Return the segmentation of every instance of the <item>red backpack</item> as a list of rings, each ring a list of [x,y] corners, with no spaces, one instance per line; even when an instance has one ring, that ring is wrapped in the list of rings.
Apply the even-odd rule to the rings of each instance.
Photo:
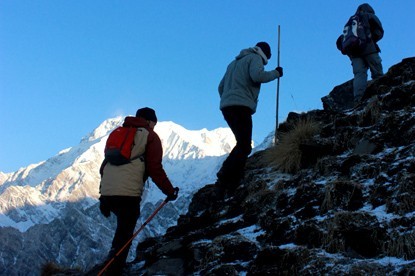
[[[132,158],[131,156],[131,152],[134,145],[134,140],[137,129],[136,127],[119,127],[111,132],[107,140],[104,152],[105,160],[111,164],[117,166],[130,163],[131,161],[142,157],[142,155],[137,156]]]

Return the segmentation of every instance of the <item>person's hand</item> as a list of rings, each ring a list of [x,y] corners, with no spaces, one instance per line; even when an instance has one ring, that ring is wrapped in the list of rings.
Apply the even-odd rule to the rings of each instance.
[[[282,77],[283,75],[283,68],[279,66],[275,69],[279,74],[279,77]]]
[[[175,191],[171,194],[167,196],[167,201],[172,201],[176,200],[178,196],[179,188],[177,187],[176,186],[173,190]]]

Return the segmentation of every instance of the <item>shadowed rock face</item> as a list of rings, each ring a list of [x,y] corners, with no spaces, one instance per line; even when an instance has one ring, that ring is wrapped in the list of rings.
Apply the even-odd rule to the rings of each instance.
[[[243,183],[232,196],[223,200],[216,198],[213,184],[208,184],[195,194],[186,215],[180,217],[176,226],[169,228],[164,236],[145,241],[137,246],[137,259],[126,268],[129,274],[160,275],[258,275],[333,274],[365,275],[410,274],[415,272],[415,214],[415,58],[409,58],[390,68],[386,75],[370,83],[361,105],[347,112],[339,112],[350,108],[348,101],[335,98],[350,90],[350,81],[337,87],[329,95],[332,101],[323,100],[324,110],[316,110],[301,114],[291,113],[286,122],[280,125],[279,132],[288,131],[295,122],[303,118],[311,118],[322,125],[321,131],[306,146],[302,146],[303,161],[301,170],[294,174],[283,174],[263,161],[267,150],[259,152],[249,158]],[[390,258],[389,264],[379,261],[386,257]],[[392,257],[398,258],[401,262],[394,262]]]
[[[413,81],[415,73],[414,64],[415,63],[414,58],[407,58],[402,60],[402,62],[396,65],[392,66],[384,76],[374,81],[369,81],[368,86],[363,97],[362,101],[366,101],[370,98],[377,95],[384,95],[388,93],[392,93],[388,97],[396,98],[388,103],[396,108],[400,106],[406,105],[408,100],[414,100],[412,93],[403,93],[404,95],[397,96],[397,94],[402,94],[402,85],[409,82]],[[353,79],[344,83],[333,88],[333,89],[329,94],[321,99],[323,104],[324,110],[340,112],[353,108]],[[393,87],[395,87],[394,92],[389,89]]]
[[[323,105],[323,109],[331,111],[344,111],[353,108],[354,104],[353,85],[353,79],[346,82],[333,88],[333,90],[326,96],[321,98]]]

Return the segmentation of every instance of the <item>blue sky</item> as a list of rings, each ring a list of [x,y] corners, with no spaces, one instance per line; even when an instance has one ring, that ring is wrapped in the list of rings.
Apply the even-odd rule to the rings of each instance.
[[[53,156],[61,150],[75,145],[103,121],[114,116],[134,114],[137,108],[147,106],[156,109],[160,121],[172,121],[190,130],[219,128],[227,126],[218,108],[219,102],[217,87],[229,62],[244,48],[253,46],[259,41],[266,41],[271,45],[273,55],[265,70],[275,69],[277,63],[277,25],[281,26],[280,61],[285,73],[280,83],[279,122],[283,121],[289,112],[322,109],[321,98],[329,93],[333,87],[353,78],[350,61],[336,49],[335,42],[349,16],[354,13],[361,1],[306,0],[278,1],[190,1],[127,1],[89,0],[85,1],[41,0],[1,0],[0,5],[0,136],[0,171],[10,172]],[[385,37],[379,43],[385,71],[406,57],[414,56],[415,0],[382,1],[369,1],[385,28]],[[276,81],[262,85],[257,112],[254,116],[254,140],[258,145],[275,127],[276,101]]]

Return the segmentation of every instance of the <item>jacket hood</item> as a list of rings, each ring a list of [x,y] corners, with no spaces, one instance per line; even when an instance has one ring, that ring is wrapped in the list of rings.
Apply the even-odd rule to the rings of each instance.
[[[244,57],[250,54],[256,54],[260,55],[265,65],[268,63],[268,60],[266,56],[263,52],[260,47],[256,46],[255,47],[251,47],[246,49],[241,50],[241,51],[237,57],[236,55],[236,60],[242,59]]]
[[[125,117],[123,125],[125,127],[143,127],[148,129],[149,126],[147,121],[143,118],[134,117],[132,116],[127,116],[129,117]]]
[[[360,5],[359,5],[357,9],[356,13],[363,12],[361,13],[366,13],[375,14],[375,11],[374,10],[369,4],[365,3]]]

